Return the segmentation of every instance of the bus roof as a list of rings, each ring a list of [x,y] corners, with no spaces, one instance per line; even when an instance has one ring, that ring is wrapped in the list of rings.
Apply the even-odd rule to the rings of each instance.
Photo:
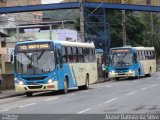
[[[154,47],[116,47],[114,48],[110,48],[113,49],[123,49],[124,48],[129,49],[142,50],[155,50]]]
[[[90,47],[94,48],[95,47],[92,41],[92,43],[88,43],[74,42],[65,41],[55,40],[36,40],[32,41],[34,40],[30,41],[19,42],[16,44],[22,44],[33,43],[46,42],[54,42],[56,44],[60,44],[64,46],[71,46],[84,47]]]

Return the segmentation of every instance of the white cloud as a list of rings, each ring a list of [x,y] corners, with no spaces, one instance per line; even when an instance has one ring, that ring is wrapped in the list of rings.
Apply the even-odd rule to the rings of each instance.
[[[59,3],[63,1],[64,0],[42,0],[42,4],[46,4],[55,3]]]

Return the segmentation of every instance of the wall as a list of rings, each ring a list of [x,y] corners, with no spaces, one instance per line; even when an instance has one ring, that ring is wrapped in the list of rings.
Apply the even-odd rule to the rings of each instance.
[[[8,75],[3,75],[2,89],[3,90],[15,89],[14,88],[14,78],[13,74],[6,74]]]

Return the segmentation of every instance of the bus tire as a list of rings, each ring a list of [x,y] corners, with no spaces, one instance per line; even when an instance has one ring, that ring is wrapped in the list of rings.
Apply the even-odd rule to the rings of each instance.
[[[64,89],[62,91],[63,94],[67,94],[68,92],[68,85],[69,87],[67,78],[65,78],[64,83]]]
[[[27,97],[32,97],[33,93],[31,92],[27,92],[25,93]]]
[[[90,89],[89,88],[89,75],[86,76],[86,81],[84,86],[84,90]]]
[[[85,90],[89,89],[89,75],[87,75],[86,78],[85,85],[81,86],[78,86],[79,90]]]
[[[151,74],[152,70],[150,66],[149,73],[148,72],[147,77],[151,77]]]

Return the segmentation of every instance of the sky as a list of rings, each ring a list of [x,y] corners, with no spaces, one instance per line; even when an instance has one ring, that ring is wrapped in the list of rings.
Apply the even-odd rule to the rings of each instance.
[[[46,4],[53,3],[58,3],[64,0],[42,0],[42,4]]]

